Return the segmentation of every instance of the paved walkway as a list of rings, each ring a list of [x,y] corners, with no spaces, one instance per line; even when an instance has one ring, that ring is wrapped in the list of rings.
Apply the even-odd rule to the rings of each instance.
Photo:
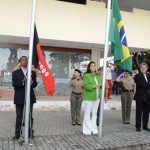
[[[122,124],[121,117],[121,111],[117,110],[105,110],[104,112],[103,135],[102,139],[97,136],[86,136],[82,134],[82,126],[72,126],[70,119],[70,111],[34,111],[34,120],[35,118],[34,124],[35,136],[34,140],[30,140],[30,145],[25,145],[19,141],[13,141],[12,138],[14,135],[15,115],[15,111],[0,111],[0,150],[31,150],[29,149],[36,150],[75,150],[111,150],[109,149],[118,150],[132,150],[130,149],[137,150],[150,150],[150,132],[144,131],[140,133],[136,132],[134,126],[135,122],[134,120],[135,112],[136,111],[132,110],[131,120],[131,124],[128,125]],[[83,111],[82,113],[82,119],[83,117]]]

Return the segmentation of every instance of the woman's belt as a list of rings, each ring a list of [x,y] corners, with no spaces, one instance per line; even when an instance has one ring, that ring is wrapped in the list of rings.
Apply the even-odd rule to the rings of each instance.
[[[122,92],[133,92],[133,90],[131,90],[123,89]]]
[[[79,95],[83,93],[78,93],[73,92],[71,93],[76,94]]]

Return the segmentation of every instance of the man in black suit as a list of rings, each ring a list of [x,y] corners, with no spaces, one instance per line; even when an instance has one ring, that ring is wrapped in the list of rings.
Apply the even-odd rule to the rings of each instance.
[[[149,114],[150,98],[150,75],[147,73],[148,67],[146,63],[142,63],[140,66],[140,71],[136,76],[135,74],[136,91],[134,99],[136,100],[136,131],[139,132],[141,131],[141,120],[142,118],[143,128],[145,130],[150,131],[150,129],[148,127]]]
[[[14,103],[16,106],[16,122],[15,131],[15,135],[14,139],[19,139],[20,137],[21,128],[22,124],[23,115],[25,100],[25,89],[27,78],[27,70],[28,58],[26,56],[22,56],[19,60],[20,66],[21,67],[17,69],[12,72],[12,84],[14,88],[15,92],[14,97]],[[34,71],[32,71],[31,74],[31,83],[30,100],[30,106],[31,122],[31,126],[33,123],[32,112],[33,108],[33,104],[36,103],[36,99],[33,88],[35,88],[37,86],[36,75]]]

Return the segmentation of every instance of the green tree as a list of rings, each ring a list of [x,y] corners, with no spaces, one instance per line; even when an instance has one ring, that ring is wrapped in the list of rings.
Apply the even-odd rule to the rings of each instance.
[[[17,61],[17,50],[13,49],[9,49],[10,51],[10,56],[8,57],[7,70],[8,72],[12,72],[12,69],[15,65],[16,67]]]
[[[146,50],[148,51],[144,51],[132,53],[132,58],[133,66],[133,70],[139,70],[139,65],[144,62],[148,64],[148,69],[149,67],[148,71],[150,71],[150,50]]]

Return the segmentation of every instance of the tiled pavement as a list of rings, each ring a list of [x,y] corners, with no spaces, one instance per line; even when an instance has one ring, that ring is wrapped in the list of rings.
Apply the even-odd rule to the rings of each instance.
[[[130,149],[137,150],[149,150],[150,148],[149,143],[150,145],[150,132],[143,131],[140,133],[135,132],[134,121],[135,112],[136,111],[132,110],[131,120],[131,124],[128,125],[122,124],[121,117],[121,111],[116,110],[112,110],[108,111],[104,111],[103,135],[102,139],[97,136],[86,136],[82,134],[82,126],[78,126],[72,127],[70,119],[70,111],[34,111],[34,120],[35,118],[34,124],[35,136],[34,140],[30,140],[30,145],[25,145],[18,141],[13,141],[12,138],[14,134],[15,116],[15,111],[0,111],[0,150],[31,150],[29,149],[36,150],[75,150],[102,150],[100,149],[111,150],[109,149],[117,150],[121,149],[126,150]],[[82,115],[83,117],[83,112]]]

